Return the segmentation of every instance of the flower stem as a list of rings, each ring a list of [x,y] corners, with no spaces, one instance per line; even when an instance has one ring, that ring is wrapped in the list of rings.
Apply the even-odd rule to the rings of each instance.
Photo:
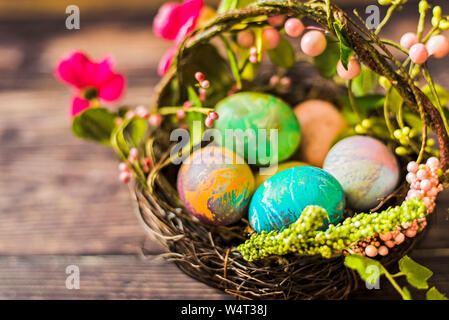
[[[402,296],[403,300],[411,300],[400,287],[396,281],[394,280],[394,276],[389,273],[385,268],[383,268],[385,273],[386,278],[388,279],[393,286],[398,292],[401,296]]]

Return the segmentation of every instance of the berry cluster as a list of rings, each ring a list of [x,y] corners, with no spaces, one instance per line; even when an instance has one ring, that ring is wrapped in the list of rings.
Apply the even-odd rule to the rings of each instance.
[[[131,177],[131,170],[129,166],[126,162],[120,162],[119,165],[119,178],[123,183],[127,183],[130,181]],[[139,156],[140,154],[138,149],[134,147],[130,149],[128,157],[128,162],[131,166],[137,162],[139,161]],[[144,173],[148,173],[151,165],[151,160],[148,158],[143,158],[141,162],[141,166]]]
[[[420,42],[419,38],[415,33],[409,32],[403,35],[400,40],[400,45],[405,49],[409,50],[409,57],[414,63],[420,65],[424,63],[432,56],[435,58],[440,59],[446,57],[449,53],[449,40],[444,36],[440,34],[431,37]],[[433,9],[432,25],[436,28],[443,30],[449,28],[449,22],[442,17],[442,10],[440,6],[435,6]],[[426,1],[421,1],[419,11],[422,14],[430,8]]]
[[[263,232],[253,236],[237,248],[245,259],[251,261],[264,258],[271,255],[283,255],[289,253],[293,253],[305,255],[319,255],[328,258],[345,250],[349,250],[361,241],[372,238],[379,234],[395,231],[398,225],[412,224],[416,220],[423,219],[427,214],[427,208],[421,199],[415,198],[405,201],[400,205],[386,210],[380,213],[361,213],[345,220],[336,226],[332,225],[325,231],[315,230],[323,224],[323,219],[327,217],[326,211],[322,208],[315,206],[310,206],[305,209],[297,221],[282,231]],[[380,252],[384,253],[383,247]]]
[[[410,162],[407,167],[408,173],[406,180],[410,185],[410,189],[405,200],[420,199],[426,207],[428,215],[435,210],[435,201],[438,193],[442,191],[443,187],[439,182],[439,177],[442,173],[438,159],[434,157],[428,159],[426,165],[419,165],[415,162]],[[413,238],[419,232],[427,226],[426,217],[421,217],[410,222],[397,223],[394,231],[390,231],[378,234],[373,237],[367,238],[359,242],[350,248],[353,252],[372,257],[379,255],[383,256],[387,255],[390,249],[397,245],[399,245],[407,238]]]
[[[443,189],[442,183],[440,185],[439,178],[442,172],[438,158],[433,157],[428,159],[426,165],[419,165],[415,162],[410,162],[407,167],[408,172],[406,179],[410,185],[410,189],[407,195],[407,199],[419,198],[423,201],[427,208],[429,213],[433,212],[435,208],[435,201],[437,196]]]
[[[306,28],[300,19],[294,17],[286,19],[282,16],[268,17],[268,22],[272,27],[265,28],[262,32],[262,38],[263,48],[270,50],[276,48],[280,42],[280,35],[276,27],[282,27],[287,35],[293,38],[302,37],[300,44],[301,49],[307,56],[314,57],[321,55],[327,49],[327,40],[321,29],[313,27]],[[254,64],[259,62],[258,49],[254,46],[255,42],[255,34],[250,30],[244,30],[239,33],[237,37],[237,42],[241,47],[250,49],[249,56],[249,61]],[[340,60],[337,66],[337,72],[340,77],[346,80],[351,80],[358,76],[361,71],[361,66],[358,60],[352,56],[346,69]]]

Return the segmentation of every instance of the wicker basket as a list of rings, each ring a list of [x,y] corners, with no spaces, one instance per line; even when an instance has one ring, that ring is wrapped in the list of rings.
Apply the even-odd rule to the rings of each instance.
[[[185,210],[176,191],[176,179],[177,167],[169,163],[167,151],[170,147],[167,134],[172,128],[170,124],[165,123],[151,139],[148,149],[155,164],[148,178],[148,185],[144,187],[137,182],[133,188],[138,205],[140,215],[147,231],[166,248],[168,253],[163,256],[172,261],[184,272],[191,277],[242,299],[345,299],[357,286],[358,279],[353,271],[344,267],[344,256],[327,259],[317,256],[273,256],[260,261],[250,262],[245,261],[240,254],[232,249],[246,239],[244,230],[247,225],[244,221],[231,227],[219,227],[202,224]],[[401,66],[389,51],[374,34],[334,5],[328,6],[325,1],[312,1],[304,3],[297,1],[281,2],[271,1],[262,1],[248,8],[232,11],[219,16],[207,26],[195,31],[190,38],[183,42],[176,55],[177,63],[169,71],[157,88],[157,98],[156,107],[161,106],[162,97],[167,94],[170,81],[177,76],[186,52],[194,52],[195,48],[230,28],[244,18],[262,15],[274,16],[281,15],[303,15],[315,21],[330,32],[334,32],[331,24],[337,21],[348,36],[348,40],[362,63],[377,73],[387,78],[396,88],[406,103],[420,115],[424,123],[430,125],[438,137],[441,154],[441,164],[444,171],[449,168],[449,140],[439,113],[422,91],[416,87],[406,72],[395,72],[389,62],[393,62],[400,71]],[[396,262],[410,250],[420,237],[405,240],[405,242],[391,251],[381,262],[386,265]],[[389,198],[389,204],[400,204],[404,199],[403,194]]]

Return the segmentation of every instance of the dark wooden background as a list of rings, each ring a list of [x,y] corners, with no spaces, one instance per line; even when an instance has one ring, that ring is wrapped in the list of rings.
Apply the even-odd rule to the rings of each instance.
[[[118,182],[117,164],[112,150],[74,138],[71,133],[67,107],[72,92],[53,78],[52,73],[59,58],[72,49],[83,49],[97,59],[109,53],[115,58],[118,69],[127,75],[129,88],[123,102],[136,105],[150,102],[153,86],[157,83],[156,67],[159,59],[170,44],[156,38],[150,30],[154,9],[151,5],[131,10],[105,5],[85,12],[81,6],[81,30],[69,31],[65,29],[65,1],[54,1],[47,11],[53,14],[47,15],[45,10],[22,10],[28,14],[14,15],[21,10],[10,10],[11,2],[20,6],[20,2],[0,1],[0,7],[4,9],[0,17],[0,299],[230,299],[219,292],[188,278],[173,265],[158,258],[161,248],[158,244],[148,239],[133,210],[133,204],[127,186]],[[412,256],[436,272],[431,282],[449,295],[449,224],[448,220],[449,192],[441,197],[432,228]],[[387,28],[388,37],[397,40],[403,32],[413,30],[416,14],[409,9],[395,25]],[[361,289],[351,298],[358,299],[395,299],[399,297],[383,282],[382,291]],[[81,290],[68,290],[65,286],[67,265],[78,265],[81,273]],[[449,58],[431,66],[438,81],[448,87]],[[140,252],[143,246],[151,254],[143,257]]]

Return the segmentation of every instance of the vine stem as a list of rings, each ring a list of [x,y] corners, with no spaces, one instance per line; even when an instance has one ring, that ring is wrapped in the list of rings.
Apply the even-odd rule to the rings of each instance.
[[[386,124],[387,127],[391,137],[392,138],[394,139],[394,130],[393,125],[390,120],[389,115],[389,106],[391,98],[391,93],[393,89],[391,86],[386,93],[386,96],[384,104],[384,116]]]
[[[395,289],[396,289],[403,299],[404,300],[411,300],[400,287],[396,281],[394,280],[394,276],[389,273],[384,267],[383,269],[385,273],[386,278],[388,279]]]
[[[348,95],[350,104],[353,111],[356,115],[360,123],[362,120],[362,118],[358,109],[357,105],[352,89],[352,85],[353,81],[349,79],[348,84]]]
[[[381,32],[382,28],[386,25],[391,18],[394,12],[398,7],[400,3],[400,1],[396,1],[398,2],[393,3],[389,8],[386,15],[377,28],[376,27],[375,34],[377,35]]]
[[[178,110],[182,109],[182,106],[165,106],[167,107],[162,107],[158,109],[158,113],[162,115],[176,114]],[[196,107],[192,107],[184,110],[187,112],[196,112],[204,114],[208,115],[207,114],[215,109],[211,108],[204,108]]]

